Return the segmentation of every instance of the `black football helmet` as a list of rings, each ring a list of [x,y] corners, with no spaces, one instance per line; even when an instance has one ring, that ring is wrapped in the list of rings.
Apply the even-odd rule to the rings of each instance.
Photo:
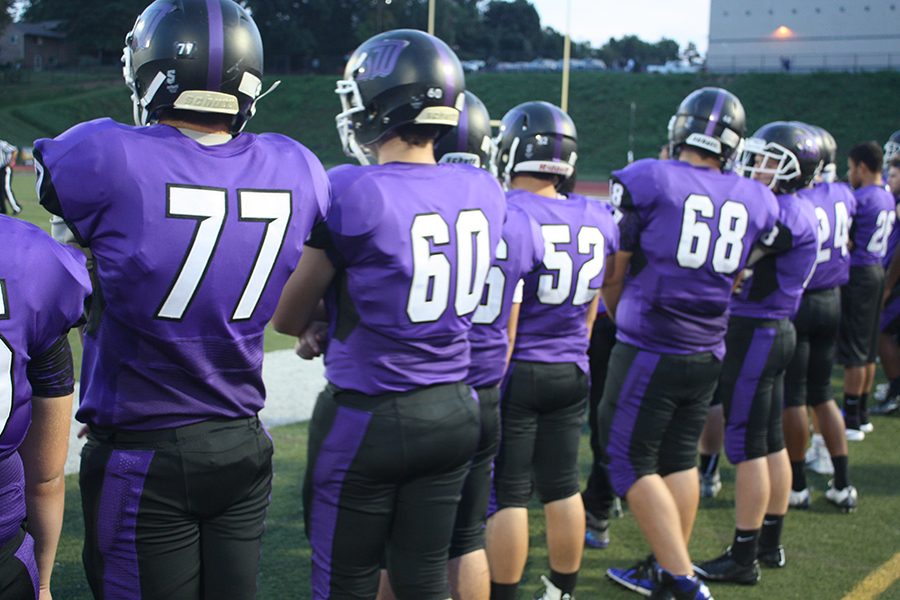
[[[885,144],[884,147],[884,156],[883,165],[886,172],[888,168],[892,159],[900,155],[900,130],[893,133]]]
[[[256,103],[261,96],[263,69],[263,46],[257,26],[245,9],[232,0],[156,0],[139,16],[131,32],[127,34],[123,57],[125,81],[132,93],[135,123],[142,126],[156,121],[160,110],[166,108],[233,115],[232,133],[240,132],[254,113]]]
[[[490,169],[490,156],[492,148],[490,117],[486,107],[476,95],[466,90],[465,95],[465,104],[460,115],[458,126],[447,133],[435,144],[435,157],[439,163],[457,163],[468,164],[481,168]]]
[[[777,121],[765,125],[755,132],[752,137],[746,139],[741,159],[741,170],[743,175],[751,178],[759,174],[768,174],[772,176],[769,186],[772,190],[781,193],[789,193],[807,187],[821,170],[823,163],[821,148],[814,132],[807,126],[801,123]]]
[[[457,126],[464,101],[465,82],[462,66],[454,52],[441,40],[422,31],[405,29],[385,32],[369,39],[356,49],[347,63],[343,79],[338,81],[336,92],[340,97],[343,111],[335,118],[345,154],[357,158],[361,164],[368,164],[371,156],[369,148],[391,130],[406,124],[436,125],[448,128]]]
[[[724,168],[727,162],[737,154],[746,131],[746,118],[744,109],[739,99],[732,93],[722,88],[706,87],[694,91],[682,101],[675,115],[671,117],[668,127],[670,157],[677,158],[683,146],[694,147],[716,156],[720,159]]]
[[[533,101],[521,104],[510,110],[502,119],[499,132],[494,141],[494,164],[497,172],[508,186],[515,173],[538,173],[556,175],[559,179],[557,190],[564,186],[566,181],[574,176],[577,159],[577,131],[571,118],[557,106],[543,101]]]
[[[819,147],[820,154],[820,158],[822,162],[822,167],[820,172],[816,179],[822,181],[830,183],[836,181],[836,173],[837,169],[836,164],[837,145],[833,136],[825,129],[820,126],[802,123],[798,123],[811,131],[815,140]]]

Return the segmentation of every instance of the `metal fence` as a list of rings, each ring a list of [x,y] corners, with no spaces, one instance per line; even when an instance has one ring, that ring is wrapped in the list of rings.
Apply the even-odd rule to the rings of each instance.
[[[827,71],[838,72],[868,72],[888,70],[900,70],[900,53],[845,53],[823,54],[787,53],[782,54],[734,55],[721,55],[714,52],[707,57],[706,69],[711,72],[728,73],[763,72],[797,72],[802,73]]]

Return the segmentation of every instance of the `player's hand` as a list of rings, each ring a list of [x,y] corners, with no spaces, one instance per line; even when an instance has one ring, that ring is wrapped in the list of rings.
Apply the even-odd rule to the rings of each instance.
[[[314,321],[304,332],[299,338],[295,346],[295,353],[304,360],[311,360],[321,355],[327,346],[328,340],[327,332],[328,328],[328,323],[323,321]]]
[[[47,587],[41,586],[39,592],[39,600],[52,600],[51,592],[48,585]]]
[[[77,438],[80,439],[86,437],[90,431],[89,426],[87,425],[83,425],[77,434]]]

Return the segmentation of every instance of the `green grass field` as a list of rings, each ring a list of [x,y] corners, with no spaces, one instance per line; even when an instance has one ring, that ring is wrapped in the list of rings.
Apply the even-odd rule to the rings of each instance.
[[[899,72],[851,74],[836,73],[719,75],[668,75],[576,72],[572,75],[570,111],[579,130],[579,167],[583,177],[604,179],[614,169],[624,166],[628,143],[629,106],[632,101],[636,104],[634,146],[636,157],[654,156],[666,138],[666,123],[682,98],[693,89],[705,85],[724,86],[736,93],[746,106],[750,132],[767,122],[780,119],[804,120],[824,126],[835,135],[843,153],[857,142],[873,139],[882,142],[900,126],[895,106],[900,80]],[[82,73],[48,72],[34,74],[28,82],[6,85],[0,99],[0,137],[28,147],[36,138],[55,135],[80,121],[108,115],[123,122],[131,123],[130,97],[116,69]],[[284,76],[282,88],[260,102],[258,114],[248,127],[252,131],[278,131],[295,137],[310,147],[327,166],[344,162],[333,121],[340,105],[333,91],[336,77],[331,75]],[[471,74],[467,80],[469,88],[483,99],[495,119],[517,104],[529,100],[560,101],[560,75],[551,73],[505,74]]]
[[[718,599],[796,599],[841,600],[857,583],[900,550],[900,496],[897,489],[900,478],[896,441],[900,438],[900,418],[875,418],[876,432],[851,448],[851,476],[861,495],[859,512],[849,515],[839,514],[824,498],[825,478],[811,474],[809,481],[815,490],[812,510],[789,513],[783,534],[788,556],[787,569],[763,572],[762,582],[753,588],[717,585],[711,589]],[[260,599],[309,599],[309,547],[304,535],[300,491],[306,458],[307,424],[278,427],[272,431],[276,448],[274,489],[263,553],[260,580]],[[612,523],[612,545],[606,550],[587,550],[579,580],[578,597],[587,600],[602,598],[638,598],[605,579],[606,567],[627,565],[649,552],[632,517],[627,511],[625,517]],[[91,598],[80,564],[82,522],[76,476],[68,477],[67,503],[63,535],[53,580],[54,597],[73,600]],[[727,466],[723,472],[725,487],[717,499],[702,503],[691,548],[692,557],[712,558],[730,542],[733,531],[733,470]],[[531,550],[520,598],[529,598],[540,585],[540,575],[547,573],[543,521],[538,505],[532,506]],[[588,440],[584,436],[581,466],[586,475],[589,462]],[[900,598],[900,582],[879,597],[884,600]]]

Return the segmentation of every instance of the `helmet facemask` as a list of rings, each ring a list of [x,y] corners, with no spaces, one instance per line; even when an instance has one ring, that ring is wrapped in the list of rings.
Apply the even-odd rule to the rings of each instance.
[[[760,138],[748,138],[745,143],[740,163],[740,172],[744,177],[759,180],[758,175],[771,176],[768,186],[773,191],[779,188],[779,183],[788,183],[797,179],[802,175],[799,163],[794,153],[778,143],[770,142]]]
[[[355,133],[353,116],[366,110],[356,80],[338,80],[335,92],[339,97],[341,104],[342,110],[335,118],[336,124],[341,141],[343,150],[346,156],[356,158],[360,165],[369,165],[374,157],[373,153],[367,148],[358,143]]]

